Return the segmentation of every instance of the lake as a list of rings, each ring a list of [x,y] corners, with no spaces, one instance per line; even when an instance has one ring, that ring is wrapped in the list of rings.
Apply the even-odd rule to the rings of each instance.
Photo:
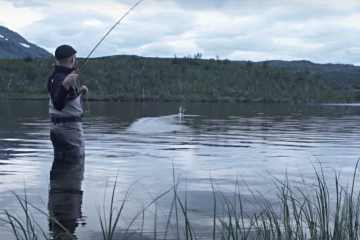
[[[359,156],[360,136],[360,105],[322,105],[206,103],[156,103],[90,102],[84,105],[86,111],[83,126],[86,138],[86,151],[85,164],[59,168],[50,181],[50,175],[53,162],[53,150],[49,135],[48,101],[43,101],[0,100],[0,207],[21,215],[22,211],[12,191],[24,197],[24,184],[29,202],[47,213],[46,208],[50,195],[56,212],[63,217],[65,226],[80,239],[96,240],[101,238],[101,229],[97,209],[103,210],[103,202],[108,215],[114,180],[118,176],[115,194],[115,207],[119,209],[126,192],[131,185],[140,179],[132,188],[117,227],[119,233],[128,227],[132,219],[144,206],[172,187],[177,179],[181,179],[178,191],[181,198],[187,197],[187,207],[212,214],[213,208],[212,184],[231,196],[238,178],[242,194],[250,197],[249,187],[267,195],[270,202],[275,200],[273,177],[284,179],[286,174],[296,181],[313,182],[315,177],[313,167],[318,165],[318,160],[322,163],[326,177],[333,181],[334,172],[329,167],[341,172],[341,180],[344,184],[351,179]],[[156,222],[157,234],[164,234],[173,195],[166,194],[134,222],[131,228],[153,236]],[[205,236],[212,228],[212,219],[192,213],[192,226]],[[32,208],[34,219],[48,232],[49,224],[47,217]],[[0,222],[1,236],[5,239],[14,239],[4,224]],[[185,117],[178,117],[179,107],[186,108]],[[50,184],[57,187],[53,192],[49,191]],[[169,230],[167,234],[173,238],[173,230]],[[61,188],[79,189],[66,191]],[[255,210],[248,207],[250,213]],[[0,212],[0,219],[5,216]]]

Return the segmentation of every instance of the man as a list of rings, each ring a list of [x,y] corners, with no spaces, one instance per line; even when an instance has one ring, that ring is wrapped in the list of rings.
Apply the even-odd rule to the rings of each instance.
[[[47,88],[50,96],[49,105],[49,112],[51,119],[51,125],[50,136],[54,149],[55,158],[82,157],[85,155],[85,142],[83,130],[82,128],[83,106],[82,96],[88,93],[88,89],[84,85],[78,90],[76,83],[77,75],[73,67],[75,63],[76,51],[74,48],[68,45],[60,45],[55,52],[55,56],[57,63],[53,72],[48,80]]]

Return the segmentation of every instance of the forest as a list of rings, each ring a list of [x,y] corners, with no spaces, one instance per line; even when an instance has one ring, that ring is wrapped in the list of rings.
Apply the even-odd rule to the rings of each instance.
[[[201,53],[197,53],[192,56],[167,58],[149,57],[144,57],[132,55],[118,55],[89,59],[79,74],[77,85],[86,85],[90,91],[86,100],[121,101],[176,101],[199,102],[255,102],[278,103],[350,103],[360,101],[360,85],[358,80],[349,79],[345,77],[334,80],[330,80],[322,76],[321,71],[315,73],[305,67],[290,71],[285,67],[270,67],[268,61],[261,62],[221,60],[217,57],[213,59],[201,59]],[[46,87],[46,82],[54,67],[55,59],[51,58],[35,58],[27,57],[23,59],[0,59],[0,96],[7,98],[26,99],[49,99]],[[84,62],[85,58],[76,58],[75,69]]]

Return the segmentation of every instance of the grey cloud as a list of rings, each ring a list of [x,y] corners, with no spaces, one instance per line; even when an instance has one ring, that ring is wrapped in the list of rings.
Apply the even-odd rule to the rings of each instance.
[[[21,8],[44,7],[51,7],[53,3],[57,1],[58,0],[2,0],[4,1],[11,2],[14,7]],[[87,1],[82,1],[84,5],[85,4],[90,4],[93,2],[99,2],[96,0],[85,0]],[[73,4],[74,1],[72,0],[62,0],[61,2],[69,4]]]
[[[277,22],[283,21],[292,22],[302,22],[314,19],[331,19],[357,13],[360,9],[360,3],[348,0],[344,2],[334,1],[322,2],[305,0],[301,1],[289,0],[290,1],[276,0],[271,1],[265,0],[199,0],[195,1],[191,0],[149,0],[141,2],[143,8],[147,8],[153,4],[157,3],[160,11],[164,10],[162,7],[164,3],[172,2],[184,10],[182,14],[187,15],[191,19],[194,12],[211,12],[209,13],[221,12],[230,17],[247,17],[249,16],[260,17],[264,23],[268,26]],[[121,0],[120,3],[125,4],[129,6],[133,5],[136,1],[130,0]],[[355,5],[344,7],[350,2]],[[249,22],[249,26],[254,23]],[[338,5],[334,5],[333,3],[338,3]],[[216,17],[212,20],[216,21]]]
[[[360,38],[360,33],[356,36],[345,39],[342,39],[341,36],[333,36],[333,41],[326,43],[323,48],[313,51],[302,52],[300,51],[295,52],[292,54],[296,54],[300,57],[313,59],[313,61],[321,62],[346,63],[356,63],[360,62],[360,53],[359,55],[360,43],[356,39]]]
[[[281,53],[285,50],[279,46],[275,45],[270,41],[265,38],[247,36],[243,37],[238,37],[230,39],[224,38],[213,39],[205,40],[199,40],[195,41],[198,47],[205,53],[212,53],[213,57],[218,54],[222,58],[226,58],[234,52],[237,51],[246,51],[253,52],[251,51],[260,52],[272,52]]]
[[[214,58],[217,53],[222,59],[230,57],[235,51],[254,52],[262,56],[283,56],[289,59],[305,59],[318,62],[329,62],[360,63],[357,49],[360,45],[357,40],[360,36],[360,32],[350,28],[346,28],[337,23],[340,19],[360,11],[360,4],[343,5],[334,5],[335,1],[329,1],[323,4],[316,1],[288,1],[276,0],[270,1],[258,0],[145,0],[118,25],[97,48],[91,57],[119,54],[133,54],[164,57],[171,57],[175,54],[179,57],[190,55],[200,51],[204,58]],[[106,15],[93,12],[70,12],[65,9],[59,12],[58,9],[49,9],[44,19],[33,23],[21,29],[20,33],[31,42],[47,49],[54,49],[57,45],[65,43],[72,44],[78,50],[79,56],[86,56],[114,24],[119,19],[114,19]],[[295,39],[306,44],[323,44],[318,48],[308,48],[304,45],[291,45],[290,42],[279,43],[273,42],[277,38],[285,38]],[[201,13],[205,13],[209,16],[214,15],[214,19],[209,19],[209,28],[200,25],[197,18]],[[195,48],[186,46],[169,44],[170,41],[191,39],[196,44]],[[98,20],[104,24],[101,26],[86,26],[79,23],[89,20]],[[132,7],[138,0],[119,0],[116,2]],[[217,20],[225,22],[221,25],[215,24]],[[19,5],[22,1],[12,1]]]
[[[81,43],[79,49],[79,56],[83,56],[92,49],[117,21],[103,14],[92,12],[85,12],[81,14],[74,12],[67,11],[65,12],[51,12],[43,19],[35,22],[21,29],[21,32],[30,39],[38,43],[40,46],[49,48],[63,43],[64,41],[77,43]],[[158,13],[149,13],[138,15],[134,15],[115,27],[112,31],[96,50],[97,56],[101,53],[107,55],[118,48],[124,48],[135,49],[150,44],[163,42],[162,38],[169,39],[175,38],[185,32],[193,26],[193,22],[186,17],[174,11],[169,10]],[[96,20],[101,21],[105,25],[100,27],[86,26],[78,24],[90,20]],[[155,47],[143,48],[148,52]],[[173,21],[164,21],[163,18],[171,19]],[[64,15],[68,16],[66,18],[60,17]],[[40,28],[43,32],[39,35]]]
[[[346,31],[335,30],[323,38],[322,35],[317,36],[313,36],[309,39],[303,38],[300,36],[297,38],[308,44],[321,44],[324,46],[313,49],[302,45],[298,46],[287,45],[286,43],[282,44],[274,43],[269,35],[262,34],[262,32],[250,34],[246,36],[231,38],[200,39],[195,41],[199,48],[203,49],[206,52],[215,52],[222,56],[230,55],[232,52],[237,51],[261,52],[268,55],[281,55],[290,56],[297,59],[308,59],[319,62],[341,62],[343,63],[360,62],[360,55],[358,55],[359,51],[354,52],[353,48],[356,47],[360,48],[360,43],[356,40],[360,37],[360,33],[356,33],[352,34]],[[342,37],[344,36],[349,36],[346,38]],[[290,34],[289,34],[289,36],[295,36]]]
[[[139,4],[146,5],[148,5],[147,6],[152,4],[157,3],[161,6],[166,3],[172,2],[175,3],[182,8],[186,10],[192,10],[190,11],[197,10],[217,9],[226,7],[229,3],[233,1],[233,0],[199,0],[193,1],[195,0],[145,0],[147,1],[143,1]],[[139,1],[133,0],[119,0],[117,1],[122,4],[128,5],[129,6],[134,5]]]
[[[14,7],[22,8],[37,7],[47,7],[51,6],[51,5],[50,1],[32,0],[3,0],[9,2],[11,2],[12,3]]]
[[[305,57],[305,53],[306,54],[313,59],[319,61],[323,61],[320,59],[325,59],[325,61],[337,61],[335,56],[339,56],[341,59],[341,61],[350,63],[353,62],[360,62],[360,55],[359,55],[351,50],[353,48],[360,47],[360,42],[356,40],[360,39],[360,33],[349,29],[342,29],[341,27],[333,26],[324,26],[325,30],[321,32],[316,35],[310,36],[303,36],[302,38],[306,43],[321,44],[325,46],[315,51],[309,52],[303,52],[293,53]],[[346,60],[345,55],[349,58]]]
[[[173,56],[175,51],[173,47],[165,42],[161,42],[157,43],[153,43],[148,45],[142,49],[137,48],[135,49],[119,49],[122,53],[131,55],[134,54],[141,55],[147,57],[156,57],[156,56],[160,57],[164,57]]]
[[[352,64],[359,63],[360,58],[349,49],[344,49],[340,51],[334,51],[326,52],[326,54],[322,55],[319,54],[319,52],[312,52],[305,54],[301,53],[301,52],[296,55],[297,59],[306,59],[314,62],[321,63],[333,63]]]
[[[237,25],[235,18],[233,22],[210,31],[206,29],[197,29],[198,37],[203,38],[215,38],[223,36],[230,37],[230,38],[245,35],[251,32],[266,31],[270,33],[272,29],[276,30],[276,34],[281,34],[286,35],[293,29],[290,29],[299,24],[307,24],[311,27],[312,21],[310,20],[317,21],[323,20],[325,24],[330,21],[336,21],[337,18],[346,16],[352,13],[356,13],[357,9],[337,9],[332,6],[316,3],[317,2],[307,4],[303,2],[279,1],[262,1],[262,5],[258,5],[260,1],[236,1],[239,3],[232,2],[235,4],[244,4],[244,8],[233,8],[226,10],[226,17],[241,18],[246,19],[246,22]],[[215,19],[211,21],[217,21]]]
[[[273,48],[274,47],[268,40],[264,39],[255,38],[247,37],[238,37],[233,39],[223,38],[207,40],[198,40],[194,42],[201,48],[207,51],[211,51],[213,49],[218,49],[230,51],[240,50],[243,51],[253,51],[255,46],[256,50],[263,51],[267,51]]]
[[[131,22],[124,24],[125,25],[132,29],[135,27],[139,28],[156,30],[156,32],[162,31],[161,32],[166,35],[177,35],[182,34],[188,31],[196,26],[192,18],[193,14],[191,13],[187,14],[182,11],[168,9],[166,10],[163,9],[158,11],[155,13],[138,14],[133,16],[131,19]],[[130,25],[132,24],[136,24],[136,26]]]
[[[234,2],[231,0],[220,0],[222,1],[216,0],[199,0],[195,1],[191,0],[175,0],[175,4],[176,3],[181,7],[188,10],[210,10],[208,9],[217,10],[222,9],[227,7],[231,2]]]
[[[342,18],[351,14],[355,14],[359,11],[354,8],[340,9],[342,8],[335,8],[334,6],[323,4],[319,4],[315,2],[306,4],[301,2],[294,4],[290,4],[287,2],[282,6],[274,7],[264,15],[262,22],[267,23],[267,26],[271,27],[275,25],[281,24],[285,24],[289,25],[292,24],[295,26],[299,24],[306,24],[310,27],[315,22],[327,24],[329,22],[335,22]],[[285,32],[288,29],[284,29]]]
[[[261,30],[266,29],[266,24],[265,24],[261,22],[255,22],[251,24],[246,22],[242,25],[234,23],[230,23],[224,24],[215,28],[208,29],[201,27],[199,27],[195,29],[193,29],[194,34],[196,35],[196,39],[211,39],[222,38],[231,39],[233,38],[245,36],[254,32],[263,31]]]
[[[83,25],[79,23],[95,19],[103,23],[106,27],[110,28],[110,25],[106,23],[113,19],[105,15],[89,11],[79,15],[77,12],[66,12],[66,18],[62,17],[65,12],[50,12],[45,18],[35,22],[20,29],[21,34],[26,37],[29,41],[32,41],[43,47],[53,47],[57,45],[63,44],[63,42],[73,42],[72,46],[76,42],[80,45],[91,43],[95,44],[95,41],[99,41],[101,39],[99,34],[105,34],[104,30],[100,27]]]
[[[215,52],[221,55],[230,55],[235,51],[246,51],[263,53],[266,55],[276,55],[291,56],[295,58],[311,59],[321,62],[335,61],[350,62],[359,62],[360,58],[355,54],[350,53],[349,46],[360,46],[357,40],[360,36],[360,33],[353,30],[355,29],[347,30],[337,24],[336,18],[347,16],[345,13],[354,13],[355,10],[348,11],[345,9],[336,10],[333,6],[326,6],[313,3],[311,8],[303,3],[299,3],[291,5],[287,2],[282,5],[283,7],[273,5],[263,12],[261,12],[264,6],[257,8],[247,8],[247,15],[239,15],[244,18],[254,16],[255,22],[246,22],[239,24],[235,22],[230,22],[214,29],[197,29],[193,31],[197,33],[195,44],[206,53]],[[325,46],[314,49],[303,46],[294,46],[285,44],[275,44],[272,40],[279,37],[284,38],[290,37],[308,44],[322,44]],[[234,9],[226,11],[230,15],[238,10]],[[258,14],[255,15],[256,10]]]
[[[330,0],[326,2],[303,0],[302,1],[292,0],[285,1],[281,0],[221,0],[199,0],[195,1],[191,0],[171,0],[179,6],[189,11],[203,11],[208,10],[225,11],[229,14],[230,13],[240,16],[245,15],[251,15],[266,14],[274,15],[279,19],[291,21],[298,18],[300,19],[319,18],[331,16],[335,16],[357,12],[360,8],[360,4],[355,1],[348,0],[341,2],[333,0]],[[342,7],[349,5],[347,8],[339,8],[340,3]],[[155,0],[160,2],[169,1],[167,0]],[[349,3],[355,4],[355,6],[350,6]],[[334,5],[331,3],[338,3],[339,5]],[[294,13],[296,14],[294,19]]]

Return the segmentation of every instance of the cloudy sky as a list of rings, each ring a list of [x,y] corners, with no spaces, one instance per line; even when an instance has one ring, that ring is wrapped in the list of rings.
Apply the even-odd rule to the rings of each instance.
[[[360,1],[345,0],[155,0],[143,0],[105,39],[90,56],[95,57],[122,54],[134,54],[144,56],[172,57],[176,55],[182,57],[200,52],[204,58],[215,58],[217,54],[221,59],[258,61],[279,59],[284,60],[308,60],[319,63],[343,63],[360,65]],[[76,48],[80,57],[86,57],[100,40],[110,29],[138,0],[61,0],[0,0],[0,24],[20,34],[30,42],[38,45],[52,53],[59,44],[71,44]]]

